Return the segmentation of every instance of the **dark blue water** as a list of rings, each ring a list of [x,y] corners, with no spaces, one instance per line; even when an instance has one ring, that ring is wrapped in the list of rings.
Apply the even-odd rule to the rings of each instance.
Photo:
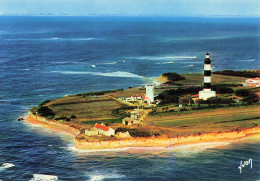
[[[30,180],[35,173],[57,175],[60,180],[222,180],[260,180],[259,140],[253,140],[230,144],[214,148],[214,144],[196,146],[195,150],[189,146],[185,147],[154,150],[135,150],[93,153],[76,151],[71,148],[73,143],[72,138],[61,134],[55,133],[45,129],[18,122],[17,117],[24,115],[28,112],[29,108],[38,104],[43,100],[60,97],[69,94],[91,91],[116,89],[142,85],[153,82],[153,77],[157,77],[162,73],[172,71],[180,73],[197,72],[203,72],[203,61],[206,51],[211,54],[214,70],[230,69],[234,70],[259,69],[260,63],[259,45],[260,39],[259,18],[159,18],[131,17],[2,17],[0,19],[0,179],[5,180]],[[253,158],[253,168],[245,167],[240,175],[238,167],[241,160],[245,161]],[[1,164],[8,163],[15,165],[5,169]]]

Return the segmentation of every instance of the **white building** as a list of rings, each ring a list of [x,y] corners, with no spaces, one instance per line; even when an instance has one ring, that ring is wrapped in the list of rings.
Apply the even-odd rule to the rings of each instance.
[[[146,92],[145,99],[147,100],[148,98],[149,103],[155,102],[154,101],[154,86],[152,85],[146,85]]]
[[[140,112],[138,111],[131,111],[131,115],[130,118],[133,119],[139,119],[140,117]]]
[[[97,122],[94,126],[94,130],[98,131],[98,135],[103,134],[101,135],[110,136],[115,135],[115,130],[113,128],[103,125],[105,124],[98,124]]]
[[[119,132],[115,135],[122,138],[130,138],[131,137],[128,131],[126,132]]]
[[[203,91],[199,91],[199,99],[207,100],[208,98],[212,97],[216,97],[216,92],[211,90],[205,89],[201,90]]]
[[[90,131],[88,128],[86,131],[85,129],[85,134],[88,136],[94,136],[99,135],[99,131],[98,131],[94,129],[90,129]]]

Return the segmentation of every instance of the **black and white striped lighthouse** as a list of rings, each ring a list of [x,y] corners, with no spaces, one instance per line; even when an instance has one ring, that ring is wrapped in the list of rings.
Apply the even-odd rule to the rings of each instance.
[[[207,53],[204,60],[204,85],[203,90],[199,92],[199,98],[202,99],[206,100],[210,97],[214,97],[216,96],[216,92],[214,91],[212,91],[211,86],[211,61],[209,53]]]
[[[211,61],[209,53],[207,53],[205,58],[204,61],[204,90],[207,91],[211,91]]]

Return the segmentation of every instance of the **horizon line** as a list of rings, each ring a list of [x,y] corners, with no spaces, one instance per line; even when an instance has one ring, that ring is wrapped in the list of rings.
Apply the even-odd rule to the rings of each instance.
[[[194,18],[198,17],[209,18],[219,17],[220,18],[238,18],[236,17],[244,18],[242,17],[247,18],[249,17],[254,18],[260,18],[260,16],[254,15],[180,15],[182,16],[174,15],[136,15],[118,14],[85,14],[87,15],[81,14],[55,14],[51,13],[37,14],[17,13],[5,13],[1,14],[0,12],[0,17],[3,16],[43,16],[52,17],[58,16],[77,17],[99,17],[109,16],[116,17],[177,17],[182,18],[180,17],[187,18]]]

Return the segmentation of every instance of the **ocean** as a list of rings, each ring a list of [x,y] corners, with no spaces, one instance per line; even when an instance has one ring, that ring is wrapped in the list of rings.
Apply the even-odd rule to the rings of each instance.
[[[21,16],[0,16],[0,180],[7,181],[33,180],[33,174],[42,174],[58,176],[59,180],[83,181],[88,180],[248,180],[253,181],[260,180],[260,139],[249,139],[227,144],[213,143],[172,147],[168,148],[137,148],[113,150],[108,150],[100,152],[83,152],[73,149],[73,138],[60,133],[55,133],[44,128],[17,121],[17,117],[26,115],[29,109],[47,99],[62,97],[66,95],[92,91],[117,89],[143,85],[154,82],[153,77],[159,77],[161,73],[169,72],[186,73],[203,72],[203,62],[205,54],[209,52],[212,59],[213,70],[219,70],[228,69],[237,70],[260,69],[260,39],[259,18],[187,18],[165,17],[71,17],[37,16],[33,17]],[[242,168],[242,174],[239,169],[240,162],[252,159],[252,169],[249,165]]]

